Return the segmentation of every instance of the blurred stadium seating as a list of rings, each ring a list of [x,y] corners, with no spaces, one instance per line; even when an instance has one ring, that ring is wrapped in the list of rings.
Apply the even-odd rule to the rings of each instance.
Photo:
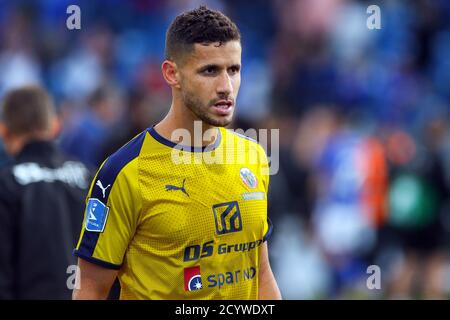
[[[335,299],[450,298],[450,117],[450,2],[443,0],[391,1],[321,0],[213,0],[209,1],[121,0],[98,1],[34,0],[0,1],[0,98],[9,89],[28,83],[40,83],[47,87],[55,98],[64,126],[59,142],[68,153],[96,168],[115,148],[162,117],[170,105],[170,92],[159,71],[163,56],[165,30],[174,16],[185,9],[205,3],[212,8],[223,10],[235,20],[243,35],[243,58],[242,81],[236,120],[233,126],[237,128],[280,128],[280,172],[271,178],[270,214],[276,230],[270,241],[272,265],[284,299]],[[81,9],[81,30],[68,30],[66,9],[74,1]],[[381,9],[382,29],[368,30],[366,7],[377,3]],[[366,287],[367,267],[374,264],[381,267],[381,290],[370,290]],[[0,151],[0,165],[7,157]]]

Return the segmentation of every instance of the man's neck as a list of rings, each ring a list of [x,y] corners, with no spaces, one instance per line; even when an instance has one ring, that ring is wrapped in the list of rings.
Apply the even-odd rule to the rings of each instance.
[[[20,154],[24,147],[31,142],[36,141],[52,141],[52,139],[47,132],[34,132],[36,133],[29,134],[15,135],[11,136],[6,140],[4,141],[6,150],[9,155],[15,157]]]
[[[171,141],[185,145],[197,147],[206,146],[215,142],[218,135],[217,127],[206,124],[200,120],[186,107],[176,107],[172,104],[171,108],[165,118],[154,127],[158,134]],[[191,136],[191,141],[177,141],[177,137],[186,136],[175,132],[180,129],[187,130]]]

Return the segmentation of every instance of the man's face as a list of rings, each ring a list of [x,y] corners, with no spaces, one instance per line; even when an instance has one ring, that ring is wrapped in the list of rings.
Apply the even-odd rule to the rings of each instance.
[[[185,61],[179,69],[180,73],[180,86],[181,94],[184,104],[191,110],[195,117],[212,126],[222,127],[228,125],[232,120],[234,112],[236,100],[240,85],[241,51],[241,46],[239,41],[230,41],[219,45],[219,43],[214,43],[207,45],[195,44],[193,52],[186,57]]]

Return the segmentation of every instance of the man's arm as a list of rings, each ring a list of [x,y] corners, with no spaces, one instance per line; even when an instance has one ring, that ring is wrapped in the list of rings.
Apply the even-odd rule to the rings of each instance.
[[[259,300],[281,300],[282,298],[279,289],[272,271],[270,265],[268,254],[268,250],[267,241],[262,245],[261,259],[259,273],[259,291],[258,296]]]
[[[114,281],[118,274],[118,270],[108,269],[86,261],[86,260],[78,258],[79,273],[77,275],[76,286],[73,292],[72,298],[75,300],[106,300]]]

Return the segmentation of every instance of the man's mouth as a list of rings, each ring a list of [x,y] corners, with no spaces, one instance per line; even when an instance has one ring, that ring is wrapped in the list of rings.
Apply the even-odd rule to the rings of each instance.
[[[221,100],[217,102],[212,106],[217,113],[221,115],[226,115],[230,113],[234,105],[233,101],[231,100]]]

